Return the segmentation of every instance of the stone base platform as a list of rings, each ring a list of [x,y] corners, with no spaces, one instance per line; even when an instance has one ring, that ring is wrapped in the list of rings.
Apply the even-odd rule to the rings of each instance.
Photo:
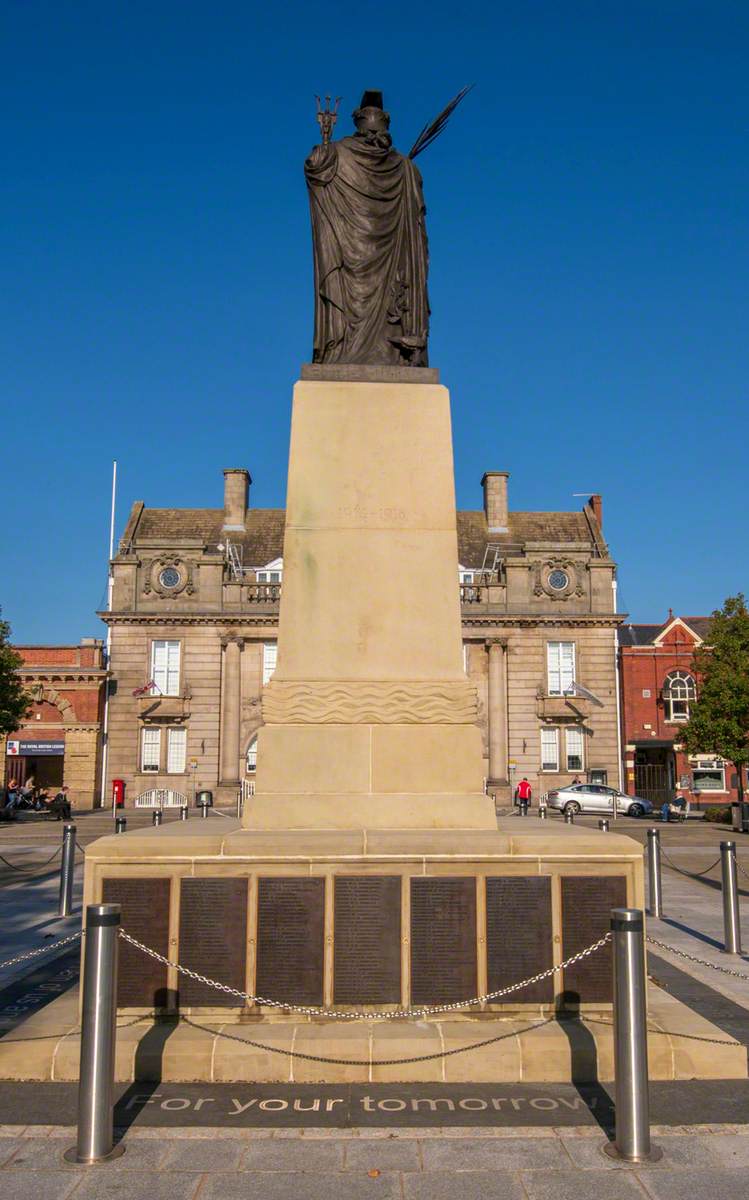
[[[210,988],[120,941],[117,1079],[281,1082],[554,1081],[611,1079],[613,1071],[610,943],[561,970],[551,971],[607,933],[611,906],[643,906],[642,848],[627,836],[510,816],[494,831],[457,830],[255,831],[240,828],[238,822],[214,815],[102,839],[86,847],[85,902],[120,902],[123,929],[165,958],[246,994],[300,1006],[305,1012],[289,1012]],[[655,1079],[747,1077],[746,1048],[652,984],[649,991],[651,1077]],[[78,998],[69,992],[0,1041],[0,1079],[75,1079],[79,1051]],[[373,1014],[400,1008],[448,1005],[506,988],[542,972],[546,978],[489,1002],[418,1018],[377,1018]],[[314,1014],[322,1007],[363,1014],[346,1023]]]
[[[560,972],[552,969],[606,935],[612,906],[643,906],[642,848],[626,836],[510,817],[495,830],[250,830],[216,814],[205,820],[182,822],[101,839],[87,847],[84,902],[119,902],[124,929],[158,954],[250,995],[302,1006],[373,1010],[450,1004],[502,990],[545,971],[545,979],[477,1007],[479,1012],[548,1013],[563,1009],[600,1011],[611,1004],[611,946],[607,945]],[[241,1017],[278,1017],[271,1005],[248,1003],[182,976],[128,945],[121,945],[118,1003],[124,1011],[204,1015],[213,1010]]]
[[[425,1021],[361,1022],[344,1025],[318,1019],[270,1021],[264,1018],[228,1022],[214,1015],[169,1021],[124,1016],[117,1020],[116,1081],[297,1083],[306,1082],[566,1082],[589,1083],[614,1079],[611,1014],[561,1020],[538,1017],[465,1017],[458,1015]],[[649,1063],[651,1080],[736,1079],[748,1077],[746,1047],[654,985],[649,986]],[[22,1081],[75,1081],[78,1077],[80,1047],[77,988],[56,1000],[0,1040],[0,1079]],[[319,1062],[320,1058],[348,1061]]]

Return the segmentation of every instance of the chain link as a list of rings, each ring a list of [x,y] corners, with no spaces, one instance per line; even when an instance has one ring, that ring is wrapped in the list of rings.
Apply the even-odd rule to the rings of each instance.
[[[59,846],[50,857],[41,864],[33,863],[28,865],[18,866],[12,863],[0,853],[0,860],[6,864],[10,869],[20,872],[40,870],[50,864],[57,855],[61,853],[62,846]]]
[[[468,1007],[491,1002],[541,981],[598,951],[611,940],[611,932],[561,963],[522,981],[483,995],[449,1004],[371,1012],[365,1011],[346,1012],[318,1007],[301,1006],[253,995],[218,982],[166,958],[137,940],[121,928],[120,937],[151,958],[198,982],[235,997],[249,1004],[276,1008],[309,1016],[322,1016],[344,1021],[361,1020],[380,1020],[423,1017],[461,1010]]]
[[[0,963],[0,970],[24,961],[30,960],[78,940],[82,937],[82,931],[78,931],[73,934],[64,938],[35,950],[29,951],[10,959]]]
[[[730,969],[702,959],[657,940],[650,936],[646,936],[647,943],[669,952],[676,956],[697,964],[707,967],[719,973],[744,980],[749,980],[749,974]]]
[[[719,856],[710,866],[699,872],[688,871],[678,866],[669,856],[666,851],[661,848],[661,856],[668,866],[672,869],[681,874],[691,878],[699,878],[706,875],[720,864],[721,860]]]

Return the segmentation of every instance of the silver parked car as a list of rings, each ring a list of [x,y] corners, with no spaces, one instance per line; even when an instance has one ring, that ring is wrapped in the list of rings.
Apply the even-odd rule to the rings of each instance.
[[[614,799],[616,798],[617,813],[634,817],[653,814],[653,804],[648,800],[640,797],[628,795],[608,786],[588,783],[581,783],[548,792],[545,798],[549,808],[571,813],[612,814],[614,809]]]

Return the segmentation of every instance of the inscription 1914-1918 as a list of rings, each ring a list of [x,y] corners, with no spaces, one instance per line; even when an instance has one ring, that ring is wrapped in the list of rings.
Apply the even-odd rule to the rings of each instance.
[[[475,996],[477,984],[476,902],[476,880],[470,877],[420,877],[411,879],[411,999],[414,1004],[449,1003]]]
[[[547,877],[488,877],[486,881],[488,991],[495,991],[547,970],[553,963],[551,896],[551,880]],[[552,1003],[554,996],[554,984],[552,976],[506,997],[509,1002],[528,1003]]]
[[[247,953],[247,905],[248,879],[190,877],[181,879],[179,943],[181,965],[242,991],[245,989],[245,976]],[[180,1005],[235,1007],[242,1003],[239,999],[186,976],[179,976]]]
[[[256,991],[258,995],[290,1003],[306,1005],[323,1005],[324,924],[324,878],[281,877],[277,878],[259,878],[258,883],[258,907]]]
[[[170,880],[165,878],[104,878],[102,896],[103,902],[120,904],[122,913],[122,927],[133,936],[166,957],[169,951],[169,922]],[[123,1007],[171,1009],[175,1006],[175,996],[169,994],[167,988],[167,968],[120,938],[119,949],[117,1005]]]
[[[562,946],[565,959],[577,953],[606,934],[610,927],[610,913],[612,908],[626,906],[626,879],[622,876],[568,876],[561,879],[562,905]],[[570,1008],[581,1002],[612,1002],[612,953],[610,942],[598,952],[583,959],[566,969],[563,976],[564,1002]]]
[[[378,1004],[399,1002],[401,986],[401,882],[400,876],[340,876],[335,879],[334,937],[334,1002],[344,1004]]]

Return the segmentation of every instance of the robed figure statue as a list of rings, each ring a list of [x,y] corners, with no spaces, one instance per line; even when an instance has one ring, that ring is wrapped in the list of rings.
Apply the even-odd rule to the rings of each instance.
[[[360,106],[353,115],[356,130],[353,136],[315,146],[305,164],[312,219],[315,279],[315,324],[313,362],[340,363],[426,365],[429,313],[427,290],[428,253],[421,174],[413,161],[394,150],[389,130],[390,117],[382,108],[382,92],[365,92]]]
[[[425,367],[428,363],[429,304],[427,290],[428,255],[422,178],[412,159],[441,132],[450,114],[469,89],[465,87],[436,119],[424,128],[407,158],[394,149],[389,131],[390,120],[380,91],[366,91],[353,115],[355,134],[332,143],[329,138],[337,113],[317,107],[324,141],[314,148],[304,164],[312,217],[315,283],[314,363],[347,363]]]

